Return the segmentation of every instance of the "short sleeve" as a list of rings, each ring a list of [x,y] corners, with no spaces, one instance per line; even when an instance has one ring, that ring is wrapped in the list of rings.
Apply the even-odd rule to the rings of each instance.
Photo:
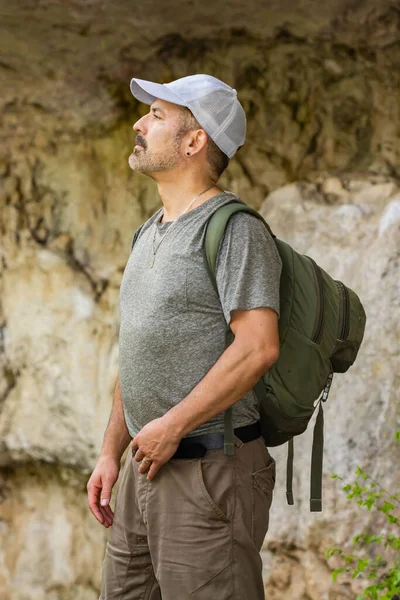
[[[216,280],[221,303],[226,322],[230,323],[232,310],[239,309],[247,310],[262,307],[269,307],[276,311],[279,318],[279,291],[282,262],[273,239],[263,222],[255,216],[248,213],[237,213],[230,218],[218,253],[216,267]]]

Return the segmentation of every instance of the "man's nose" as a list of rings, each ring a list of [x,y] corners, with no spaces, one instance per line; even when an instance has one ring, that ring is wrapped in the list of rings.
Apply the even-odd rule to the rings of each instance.
[[[145,128],[144,117],[143,117],[137,121],[133,126],[133,130],[138,133],[140,132],[140,133],[144,134],[145,132]]]

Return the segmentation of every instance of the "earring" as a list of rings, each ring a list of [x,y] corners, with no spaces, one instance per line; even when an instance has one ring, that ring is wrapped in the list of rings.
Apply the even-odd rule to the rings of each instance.
[[[186,156],[190,156],[190,152],[185,153],[188,155]]]

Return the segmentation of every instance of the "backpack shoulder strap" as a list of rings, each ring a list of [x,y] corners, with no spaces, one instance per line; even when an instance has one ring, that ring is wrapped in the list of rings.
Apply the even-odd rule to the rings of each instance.
[[[213,285],[217,292],[216,279],[216,265],[219,248],[225,233],[226,227],[230,218],[235,214],[239,212],[244,212],[252,214],[258,218],[264,223],[272,237],[276,237],[267,223],[261,215],[254,209],[250,207],[245,203],[241,201],[233,201],[218,208],[212,215],[207,223],[204,246],[205,262]]]
[[[218,295],[216,279],[216,265],[219,248],[225,233],[226,227],[231,216],[239,212],[246,212],[252,214],[264,222],[272,237],[276,237],[272,232],[269,226],[260,214],[242,201],[233,201],[220,207],[212,214],[206,226],[205,240],[203,250],[205,257],[205,263],[212,283]],[[232,408],[225,410],[224,421],[224,454],[229,455],[234,455],[234,439],[232,413]],[[225,337],[225,346],[228,347],[234,337],[227,323]]]

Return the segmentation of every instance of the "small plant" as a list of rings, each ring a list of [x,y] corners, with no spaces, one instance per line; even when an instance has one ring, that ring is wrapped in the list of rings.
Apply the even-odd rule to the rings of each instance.
[[[361,532],[353,538],[355,553],[347,554],[339,547],[329,548],[326,552],[327,559],[337,554],[342,559],[342,566],[333,570],[332,577],[335,582],[341,572],[351,573],[353,579],[362,575],[370,582],[365,588],[362,594],[357,596],[356,600],[400,600],[400,492],[391,493],[362,469],[357,467],[353,484],[345,484],[342,489],[346,494],[348,500],[355,501],[361,507],[370,511],[375,510],[385,515],[386,527],[382,531],[370,533]],[[337,475],[332,475],[332,479],[338,479],[345,483],[342,478]],[[395,435],[395,440],[400,440],[400,430]],[[373,557],[367,555],[368,548]]]

